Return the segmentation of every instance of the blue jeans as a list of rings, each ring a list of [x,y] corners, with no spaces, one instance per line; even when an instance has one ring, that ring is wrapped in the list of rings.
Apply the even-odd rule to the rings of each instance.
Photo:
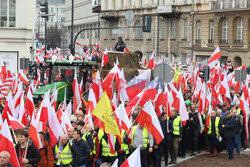
[[[240,153],[241,145],[241,138],[242,130],[240,130],[240,132],[236,134],[235,138],[236,152],[239,153]]]
[[[79,165],[81,166],[77,165],[75,166],[78,167],[86,167],[86,165]]]

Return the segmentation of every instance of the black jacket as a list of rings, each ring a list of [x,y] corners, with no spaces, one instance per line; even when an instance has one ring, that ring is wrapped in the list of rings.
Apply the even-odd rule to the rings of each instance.
[[[71,163],[70,164],[71,166],[75,166],[75,165],[78,160],[78,152],[74,145],[69,144],[69,147],[71,151],[73,159]],[[56,156],[55,150],[56,144],[59,149],[59,141],[58,141],[53,148],[54,158],[56,162],[58,160],[54,157]],[[63,148],[67,145],[69,141],[68,141],[66,145],[65,144]],[[69,164],[68,165],[64,165],[64,166],[68,166]]]
[[[41,158],[40,154],[38,150],[35,146],[32,141],[30,141],[28,147],[26,158],[27,160],[28,158],[29,164],[30,164],[34,165],[38,163],[39,161],[40,163]],[[18,143],[15,147],[17,155],[18,158],[19,156],[19,152],[21,149],[21,145],[19,144]]]
[[[225,128],[224,128],[225,130],[224,137],[235,137],[236,133],[236,123],[235,119],[231,116],[228,118],[226,118],[225,124]]]
[[[76,164],[79,166],[86,164],[87,164],[88,161],[90,156],[90,150],[87,142],[82,139],[79,141],[73,140],[73,142],[72,142],[75,147],[77,150],[79,154],[77,155],[79,155],[78,158],[79,156],[78,160]]]
[[[194,113],[189,113],[189,119],[187,123],[187,125],[189,128],[190,133],[194,134],[195,132],[195,134],[199,133],[201,129],[198,116],[197,114],[199,113],[196,112],[192,112]],[[192,121],[191,119],[192,117]]]

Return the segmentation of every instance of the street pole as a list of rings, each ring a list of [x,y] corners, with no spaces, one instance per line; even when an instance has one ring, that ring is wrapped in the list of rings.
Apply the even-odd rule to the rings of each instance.
[[[191,27],[192,32],[191,37],[192,35],[191,40],[191,61],[193,61],[193,56],[194,48],[193,50],[194,42],[194,0],[192,0],[192,8],[191,12],[192,22],[191,20],[192,24],[192,29]]]
[[[100,26],[100,13],[98,13],[98,41],[100,38],[100,28],[99,30]]]
[[[45,33],[44,38],[45,38],[44,40],[45,50],[44,54],[46,55],[44,55],[46,58],[47,54],[47,40],[46,42],[47,38],[47,18],[45,18]]]
[[[71,54],[75,55],[74,54],[74,47],[73,38],[74,34],[73,30],[74,26],[74,0],[72,0],[72,6],[71,13],[72,11],[71,16]]]

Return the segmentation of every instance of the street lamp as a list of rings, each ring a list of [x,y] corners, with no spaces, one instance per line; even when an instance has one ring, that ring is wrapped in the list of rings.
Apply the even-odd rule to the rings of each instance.
[[[55,14],[38,14],[35,19],[33,24],[32,35],[32,43],[30,48],[30,52],[31,56],[32,64],[34,64],[34,43],[35,29],[36,23],[38,18],[41,17],[55,16]]]

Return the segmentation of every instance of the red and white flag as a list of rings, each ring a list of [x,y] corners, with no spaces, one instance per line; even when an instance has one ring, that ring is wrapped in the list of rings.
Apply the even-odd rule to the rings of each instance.
[[[103,68],[109,61],[108,54],[108,52],[107,47],[103,53],[102,60],[102,64],[101,64]]]
[[[49,122],[48,120],[49,126],[49,130],[50,136],[51,146],[53,147],[58,141],[59,137],[63,134],[64,134],[64,133],[57,118],[53,107],[50,108],[49,117]]]
[[[16,129],[23,129],[25,126],[20,122],[16,119],[12,117],[9,113],[7,113],[8,115],[9,120],[9,124],[11,127],[11,128],[15,130]]]
[[[75,67],[75,72],[74,76],[73,87],[74,94],[73,101],[73,111],[77,111],[76,110],[79,105],[81,109],[82,104],[81,106],[81,98],[79,84],[78,84],[76,72],[76,68]]]
[[[33,141],[35,146],[36,146],[37,150],[38,150],[43,147],[43,146],[39,137],[37,128],[36,123],[34,112],[33,112],[30,125],[29,136],[32,140]]]
[[[132,125],[129,119],[124,106],[124,103],[121,103],[117,109],[115,111],[116,117],[118,118],[119,122],[118,122],[121,128],[125,130],[125,131],[129,131],[128,130]]]
[[[164,137],[160,123],[158,118],[156,114],[153,106],[151,101],[148,101],[144,106],[142,110],[136,119],[136,121],[149,131],[155,139],[157,144],[159,144],[162,140]]]
[[[25,110],[24,106],[24,102],[23,97],[22,95],[20,108],[19,112],[19,116],[18,120],[24,125],[26,126],[28,123],[28,122]]]
[[[5,151],[6,151],[10,154],[10,158],[9,162],[15,167],[19,167],[20,166],[18,160],[14,145],[12,137],[8,126],[7,121],[5,121],[1,130],[0,135],[0,152]]]
[[[31,89],[28,90],[26,101],[25,104],[25,110],[27,114],[31,117],[32,117],[32,115],[35,110],[33,99],[31,91]]]
[[[29,84],[29,80],[23,70],[20,70],[19,74],[18,75],[19,79],[23,82],[28,85]]]
[[[55,86],[51,96],[51,103],[54,108],[55,110],[57,105],[57,100],[58,90],[56,88],[56,86]]]
[[[189,117],[186,106],[184,100],[183,95],[181,91],[181,89],[179,89],[178,97],[180,100],[180,104],[179,111],[180,115],[183,125],[185,125],[187,121],[189,118]]]
[[[49,95],[50,97],[49,93],[50,95],[50,89],[48,92],[44,94],[44,97],[43,102],[41,106],[41,110],[40,121],[43,122],[48,122],[49,118],[48,117],[49,111],[51,107],[50,99]]]
[[[145,70],[145,71],[128,82],[126,87],[126,91],[129,98],[129,100],[131,100],[145,88],[146,84],[146,83],[150,81],[151,74],[151,70]]]
[[[148,63],[147,68],[148,69],[153,69],[154,67],[154,61],[155,53],[153,52]]]
[[[211,56],[208,61],[208,65],[211,69],[215,67],[218,62],[218,59],[221,58],[221,54],[220,49],[221,48],[217,47]]]
[[[141,163],[140,148],[142,146],[139,146],[128,158],[120,167],[141,167]]]

